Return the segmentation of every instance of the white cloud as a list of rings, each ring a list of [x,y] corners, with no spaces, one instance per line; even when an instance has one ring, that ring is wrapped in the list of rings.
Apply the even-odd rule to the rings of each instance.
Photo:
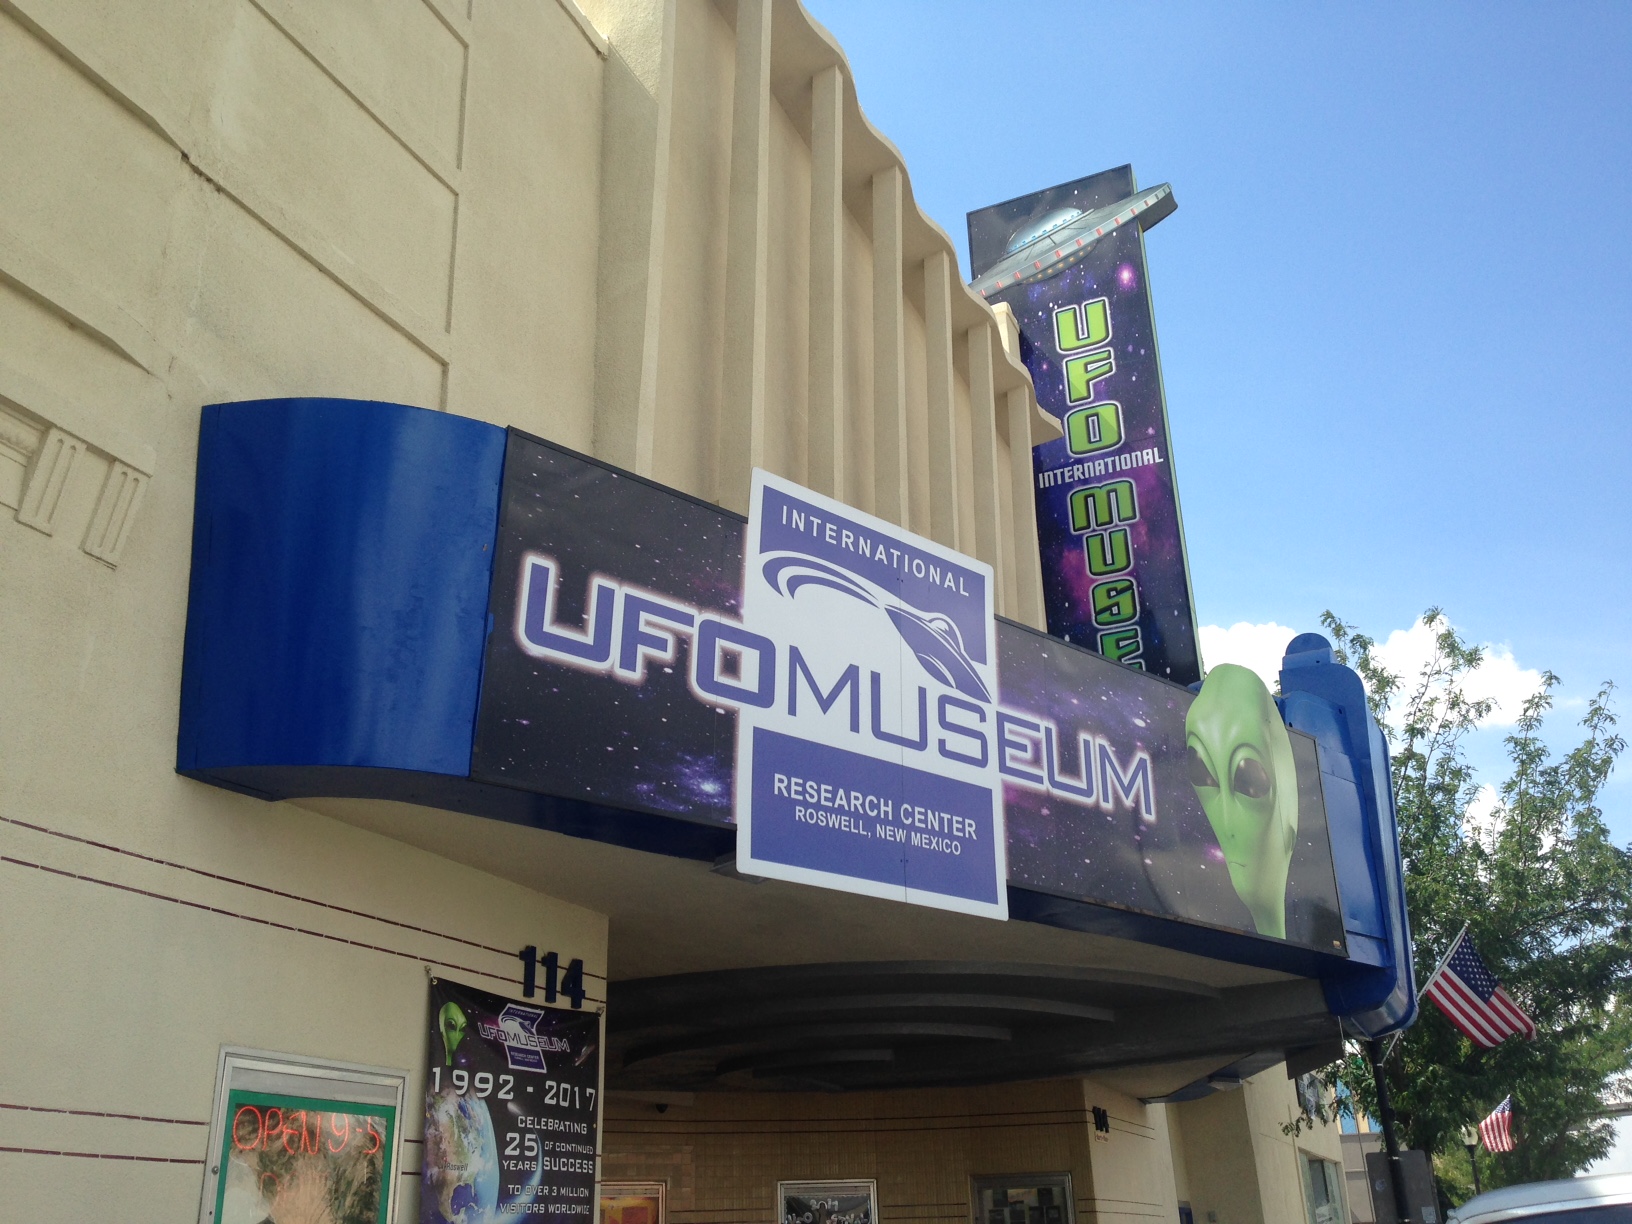
[[[1228,662],[1245,666],[1257,672],[1273,690],[1277,684],[1282,656],[1286,646],[1298,631],[1273,622],[1259,624],[1241,621],[1227,628],[1210,624],[1199,627],[1203,659],[1209,667]],[[1482,665],[1463,679],[1463,691],[1472,700],[1492,699],[1496,704],[1481,727],[1506,727],[1516,723],[1524,701],[1541,686],[1540,671],[1519,666],[1509,647],[1486,645]],[[1392,631],[1374,650],[1378,663],[1401,677],[1402,688],[1407,690],[1433,655],[1435,633],[1420,619],[1408,629]]]
[[[1272,622],[1263,624],[1239,622],[1227,628],[1211,625],[1200,626],[1201,651],[1206,665],[1212,667],[1222,663],[1238,664],[1257,672],[1273,692],[1277,687],[1281,662],[1286,646],[1299,631]]]
[[[1521,668],[1508,647],[1485,644],[1482,664],[1462,681],[1464,695],[1473,700],[1492,700],[1496,703],[1488,717],[1481,722],[1481,727],[1506,727],[1516,723],[1525,700],[1541,686],[1540,670]],[[1394,630],[1375,650],[1376,659],[1390,671],[1400,676],[1402,689],[1407,689],[1433,656],[1435,632],[1420,619],[1407,630]]]
[[[1489,842],[1499,829],[1504,814],[1500,808],[1500,796],[1495,786],[1487,783],[1482,786],[1463,812],[1463,827],[1465,834]]]

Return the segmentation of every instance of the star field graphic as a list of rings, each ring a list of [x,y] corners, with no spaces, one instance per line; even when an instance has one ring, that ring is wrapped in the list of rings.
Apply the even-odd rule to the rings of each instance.
[[[1070,409],[1054,335],[1053,310],[1103,297],[1108,299],[1115,370],[1094,382],[1091,403],[1114,401],[1122,406],[1123,444],[1088,456],[1073,456],[1063,438],[1033,448],[1034,471],[1039,474],[1155,449],[1160,461],[1067,478],[1035,492],[1048,630],[1054,635],[1096,650],[1099,630],[1094,624],[1090,590],[1099,579],[1088,574],[1083,535],[1072,532],[1068,500],[1073,489],[1123,478],[1133,481],[1140,519],[1129,525],[1145,669],[1185,685],[1200,679],[1199,660],[1153,319],[1146,277],[1142,229],[1131,223],[1101,238],[1082,261],[1049,280],[1012,286],[991,295],[1013,309],[1021,332],[1021,355],[1032,375],[1040,405],[1061,420]],[[1135,193],[1132,167],[1125,166],[968,214],[972,270],[977,275],[1001,258],[1011,235],[1059,209],[1094,211]]]
[[[1252,931],[1251,915],[1234,892],[1223,855],[1187,776],[1185,717],[1194,696],[1182,687],[1130,676],[1121,666],[1038,633],[999,622],[1001,705],[1052,720],[1059,730],[1061,776],[1082,777],[1078,735],[1087,734],[1108,743],[1125,767],[1141,749],[1150,756],[1155,796],[1154,820],[1121,803],[1108,812],[1098,805],[1005,783],[1009,882],[1026,888],[1165,917],[1176,917],[1225,928]],[[1287,889],[1287,940],[1329,952],[1343,948],[1343,934],[1313,740],[1296,733],[1292,736],[1298,771],[1299,827]]]
[[[704,610],[740,618],[745,523],[717,509],[512,431],[507,449],[490,610],[492,614],[471,775],[481,780],[619,807],[723,825],[732,825],[732,775],[736,714],[698,701],[687,683],[689,639],[681,634],[678,657],[668,666],[651,665],[644,683],[636,684],[528,656],[517,644],[513,632],[523,554],[534,551],[554,558],[562,568],[554,619],[562,626],[583,627],[591,574],[602,573]]]
[[[622,809],[666,815],[717,826],[732,826],[737,714],[701,701],[688,684],[690,638],[682,632],[672,664],[650,664],[643,684],[533,656],[517,644],[515,625],[524,555],[543,554],[560,566],[553,622],[564,629],[585,627],[590,582],[596,574],[732,620],[741,618],[746,522],[715,507],[511,430],[506,456],[488,639],[470,776],[480,781]],[[1124,771],[1141,751],[1150,757],[1155,806],[1150,820],[1125,803],[1103,806],[1005,785],[1009,881],[1024,888],[1108,906],[1251,932],[1251,916],[1233,891],[1223,857],[1186,772],[1185,719],[1193,694],[1034,631],[1000,620],[996,626],[1001,706],[1054,722],[1060,732],[1060,776],[1081,776],[1077,735],[1087,733],[1110,745]],[[1313,741],[1294,733],[1300,800],[1299,838],[1288,885],[1287,938],[1324,951],[1341,950],[1342,933]]]

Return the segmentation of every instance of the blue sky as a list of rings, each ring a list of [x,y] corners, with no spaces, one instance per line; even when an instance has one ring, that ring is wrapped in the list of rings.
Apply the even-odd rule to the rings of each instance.
[[[1469,638],[1496,648],[1488,688],[1512,702],[1539,668],[1562,677],[1549,738],[1563,745],[1598,681],[1623,684],[1619,711],[1632,727],[1632,68],[1632,4],[1175,4],[1128,6],[950,0],[805,0],[849,54],[863,109],[905,155],[919,204],[965,248],[966,211],[1128,161],[1144,184],[1171,181],[1180,210],[1149,234],[1147,246],[1198,615],[1202,625],[1315,627],[1327,607],[1410,655],[1410,628],[1423,609],[1438,604]],[[1611,784],[1605,808],[1620,841],[1632,840],[1632,759]],[[1224,651],[1262,651],[1279,629],[1211,633],[1210,664]],[[1499,781],[1502,726],[1476,736],[1471,755]]]

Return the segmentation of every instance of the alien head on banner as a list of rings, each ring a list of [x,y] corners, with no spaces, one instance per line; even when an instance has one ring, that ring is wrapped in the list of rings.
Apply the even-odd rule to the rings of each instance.
[[[1222,849],[1234,889],[1251,914],[1256,931],[1285,939],[1287,883],[1298,832],[1298,799],[1296,771],[1289,734],[1263,681],[1251,669],[1226,663],[1211,669],[1185,720],[1190,780]]]

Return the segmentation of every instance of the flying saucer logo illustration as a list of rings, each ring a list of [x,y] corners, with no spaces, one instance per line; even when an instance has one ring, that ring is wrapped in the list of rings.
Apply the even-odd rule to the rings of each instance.
[[[850,572],[806,555],[785,552],[770,555],[763,561],[762,572],[768,585],[779,594],[792,599],[806,586],[831,589],[884,612],[895,630],[928,673],[939,682],[976,701],[991,704],[992,696],[964,645],[960,631],[951,618],[941,613],[922,611],[886,594],[880,587]]]
[[[972,282],[971,287],[983,297],[1018,284],[1032,284],[1055,277],[1085,258],[1096,244],[1125,225],[1136,223],[1144,231],[1174,212],[1176,205],[1170,185],[1165,183],[1144,191],[1136,192],[1109,205],[1087,211],[1072,207],[1058,208],[1012,234],[1001,259]]]
[[[545,1010],[509,1003],[499,1015],[496,1023],[483,1022],[480,1027],[483,1038],[497,1041],[503,1045],[510,1069],[543,1073],[547,1071],[545,1053],[570,1052],[570,1043],[563,1037],[539,1034],[539,1028],[546,1018]]]

